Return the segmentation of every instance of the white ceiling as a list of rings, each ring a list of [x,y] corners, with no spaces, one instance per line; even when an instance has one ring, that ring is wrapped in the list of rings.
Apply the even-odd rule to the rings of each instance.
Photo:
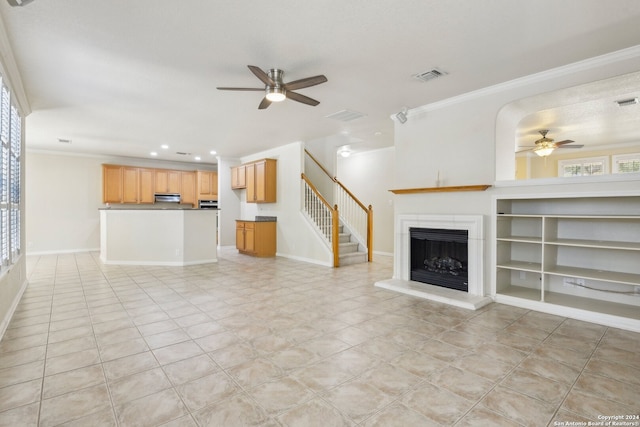
[[[150,151],[158,151],[160,160],[192,161],[192,156],[175,155],[179,151],[202,156],[202,163],[216,163],[210,149],[225,157],[238,157],[291,142],[345,134],[358,143],[353,148],[368,149],[393,145],[393,123],[390,116],[405,107],[416,107],[498,83],[640,44],[640,3],[636,0],[409,0],[314,0],[227,1],[217,0],[36,0],[22,7],[10,7],[6,0],[0,0],[0,11],[32,111],[26,122],[26,148],[149,158]],[[285,69],[285,82],[324,73],[329,82],[298,91],[321,102],[315,108],[288,100],[260,111],[261,92],[222,92],[216,86],[261,87],[246,65]],[[346,108],[367,115],[346,123],[325,117]],[[411,76],[436,67],[449,74],[424,84]],[[71,144],[59,143],[58,138],[72,140]],[[169,144],[170,150],[161,150],[161,144]]]

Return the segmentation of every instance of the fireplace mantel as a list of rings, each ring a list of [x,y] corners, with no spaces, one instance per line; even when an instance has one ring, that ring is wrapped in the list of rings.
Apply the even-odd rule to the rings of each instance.
[[[477,191],[484,191],[491,187],[491,185],[468,185],[464,186],[458,186],[436,187],[419,188],[399,189],[388,190],[395,194],[409,194],[424,193],[447,192]]]

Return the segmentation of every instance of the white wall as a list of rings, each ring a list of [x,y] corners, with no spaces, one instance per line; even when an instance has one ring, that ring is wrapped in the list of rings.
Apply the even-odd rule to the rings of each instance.
[[[25,208],[26,250],[28,254],[58,253],[100,250],[99,208],[102,207],[102,163],[184,170],[215,169],[215,167],[196,164],[154,161],[142,159],[72,155],[32,151],[27,151],[25,173],[26,203]]]
[[[338,155],[337,166],[337,177],[363,204],[372,206],[374,222],[373,227],[373,247],[375,253],[389,255],[393,253],[394,245],[394,210],[393,205],[394,195],[389,190],[394,189],[395,171],[395,147],[353,154],[346,159]]]
[[[218,241],[219,246],[235,246],[235,220],[241,218],[240,205],[242,200],[244,200],[244,194],[237,190],[231,190],[231,167],[241,164],[240,159],[226,158],[219,157],[218,160],[218,203],[221,210],[219,211],[218,224],[219,228]]]
[[[265,158],[277,159],[277,203],[245,203],[245,190],[234,190],[239,193],[241,199],[239,219],[252,220],[258,215],[263,216],[277,216],[277,255],[330,266],[332,263],[332,256],[330,251],[313,229],[302,213],[302,196],[301,175],[304,158],[304,145],[300,142],[296,142],[242,158],[242,163]]]

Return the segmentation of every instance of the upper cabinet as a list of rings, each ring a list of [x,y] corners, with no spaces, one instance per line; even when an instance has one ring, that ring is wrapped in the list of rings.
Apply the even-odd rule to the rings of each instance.
[[[218,200],[218,176],[217,172],[213,171],[200,171],[200,170],[196,172],[197,191],[197,196],[198,200]]]
[[[142,168],[114,165],[103,165],[103,203],[154,203],[154,186],[153,181],[154,173],[154,169]]]
[[[242,189],[246,188],[246,165],[241,165],[237,166],[231,168],[231,185],[232,189]]]
[[[181,176],[181,172],[179,171],[160,169],[155,169],[155,193],[163,194],[166,193],[180,193]]]
[[[123,193],[122,170],[122,166],[112,165],[103,165],[103,203],[122,203]]]
[[[180,174],[181,180],[180,184],[181,188],[181,199],[180,203],[185,204],[190,204],[195,206],[197,201],[196,196],[196,172],[188,171],[182,171]]]
[[[277,161],[274,159],[263,159],[258,161],[246,164],[246,201],[249,203],[272,203],[276,202],[276,189]]]

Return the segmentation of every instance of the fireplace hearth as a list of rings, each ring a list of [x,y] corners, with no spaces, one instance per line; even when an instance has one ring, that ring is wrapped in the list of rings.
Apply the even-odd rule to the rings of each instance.
[[[426,228],[413,228],[409,229],[410,239],[410,280],[461,291],[468,292],[468,230],[461,230]]]

